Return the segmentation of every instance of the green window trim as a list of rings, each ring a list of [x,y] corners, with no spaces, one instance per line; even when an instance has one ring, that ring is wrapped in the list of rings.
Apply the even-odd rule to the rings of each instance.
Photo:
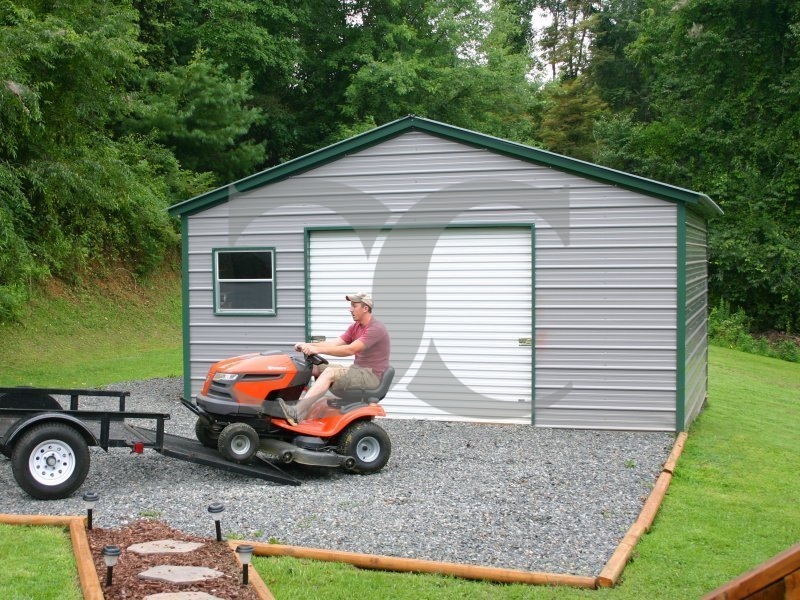
[[[232,247],[212,249],[212,271],[213,303],[214,314],[218,316],[275,316],[277,312],[276,305],[276,253],[274,247]]]

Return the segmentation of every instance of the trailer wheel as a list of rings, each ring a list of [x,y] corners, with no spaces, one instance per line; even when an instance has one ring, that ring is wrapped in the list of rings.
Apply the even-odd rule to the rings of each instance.
[[[250,460],[259,449],[259,436],[253,427],[244,423],[232,423],[224,428],[219,436],[217,448],[224,458],[232,462],[239,463],[244,463]]]
[[[383,468],[388,461],[391,453],[391,441],[385,430],[373,422],[369,421],[359,421],[349,426],[343,433],[339,443],[338,450],[339,454],[353,458],[355,463],[348,469],[363,474],[375,473]]]
[[[195,434],[197,439],[203,446],[214,449],[218,448],[219,433],[214,432],[207,420],[201,417],[197,421],[195,425]]]
[[[32,428],[24,434],[14,446],[12,454],[12,472],[19,486],[31,496],[37,499],[45,500],[66,498],[83,483],[89,470],[90,458],[87,442],[74,428],[62,423],[46,423]]]

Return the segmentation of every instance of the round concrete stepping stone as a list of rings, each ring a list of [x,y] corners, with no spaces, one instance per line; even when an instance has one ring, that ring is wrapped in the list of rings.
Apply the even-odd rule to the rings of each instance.
[[[202,547],[203,543],[193,542],[189,542],[174,540],[159,540],[134,544],[128,547],[127,550],[138,554],[180,553],[187,553]]]
[[[138,577],[145,580],[156,581],[179,584],[187,584],[222,577],[224,573],[207,567],[189,566],[165,565],[161,565],[151,568],[139,574]]]
[[[208,594],[204,592],[164,592],[146,596],[141,600],[223,600],[222,598]]]

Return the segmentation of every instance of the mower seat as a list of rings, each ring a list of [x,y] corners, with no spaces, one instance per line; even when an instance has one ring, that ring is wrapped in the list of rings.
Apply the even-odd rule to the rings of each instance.
[[[389,366],[383,374],[378,387],[373,389],[357,389],[347,390],[342,393],[341,397],[328,399],[328,406],[339,409],[342,413],[364,404],[373,404],[378,402],[383,399],[388,392],[391,386],[395,371],[393,367]]]

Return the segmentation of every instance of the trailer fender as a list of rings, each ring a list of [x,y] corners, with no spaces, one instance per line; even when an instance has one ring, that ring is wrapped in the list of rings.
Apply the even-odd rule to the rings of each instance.
[[[34,414],[27,417],[22,417],[12,424],[6,432],[6,434],[2,441],[2,446],[10,453],[17,439],[25,433],[31,427],[42,423],[53,422],[57,422],[64,423],[75,429],[85,440],[88,446],[99,446],[98,440],[92,432],[83,421],[72,415],[55,412],[47,412]]]

